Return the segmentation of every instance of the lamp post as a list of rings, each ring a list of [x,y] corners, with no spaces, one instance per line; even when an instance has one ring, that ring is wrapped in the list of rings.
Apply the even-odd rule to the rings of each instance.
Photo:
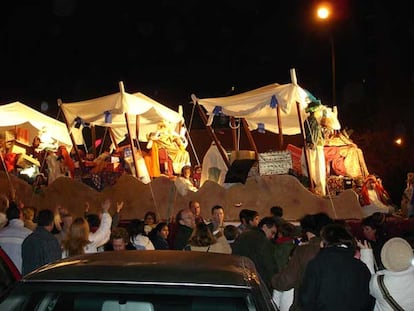
[[[335,51],[335,47],[332,29],[330,27],[329,31],[329,35],[331,54],[331,60],[332,82],[332,102],[333,106],[336,106],[336,68]],[[316,11],[317,17],[318,19],[323,21],[324,22],[328,22],[332,17],[332,6],[328,3],[322,3],[317,7]]]

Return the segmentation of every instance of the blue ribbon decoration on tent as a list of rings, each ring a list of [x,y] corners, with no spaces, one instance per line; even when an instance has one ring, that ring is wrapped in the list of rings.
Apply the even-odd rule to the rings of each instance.
[[[82,124],[83,124],[83,120],[78,116],[77,116],[74,121],[75,122],[74,125],[75,128],[79,129]]]
[[[274,109],[278,106],[278,102],[276,96],[274,95],[272,95],[270,105],[271,108]]]
[[[79,129],[81,125],[85,127],[89,127],[90,125],[90,123],[84,122],[84,120],[78,116],[74,119],[74,127],[78,129]]]
[[[215,106],[213,110],[213,114],[217,116],[218,115],[222,114],[222,106]]]
[[[105,111],[104,114],[104,119],[105,123],[112,123],[112,113],[109,111]]]
[[[265,127],[264,123],[258,123],[258,125],[257,129],[259,133],[264,134],[265,132]]]

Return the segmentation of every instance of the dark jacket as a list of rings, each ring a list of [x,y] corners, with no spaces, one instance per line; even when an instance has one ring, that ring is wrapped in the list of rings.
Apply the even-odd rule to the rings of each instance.
[[[240,235],[232,245],[233,254],[238,255],[245,256],[251,259],[254,263],[258,272],[265,283],[270,287],[270,281],[272,276],[277,270],[276,262],[274,259],[274,246],[271,241],[267,238],[265,234],[261,229],[257,228],[253,228],[250,230],[248,230],[240,234]]]
[[[273,288],[279,291],[286,291],[294,288],[294,297],[292,305],[290,310],[299,310],[297,298],[299,293],[303,278],[304,273],[308,262],[316,256],[320,250],[320,241],[321,241],[319,237],[312,237],[308,243],[308,244],[297,246],[294,251],[291,258],[288,263],[286,267],[273,276],[271,282]]]
[[[369,283],[371,276],[370,271],[364,263],[354,257],[355,250],[337,246],[322,248],[317,256],[308,263],[299,295],[299,304],[302,311],[329,311],[333,310],[344,311],[355,311],[370,310],[372,301],[369,292]]]
[[[34,232],[27,236],[22,245],[22,274],[24,275],[36,269],[41,266],[55,261],[62,258],[62,251],[59,243],[56,237],[51,233],[41,226],[37,226]]]
[[[173,243],[173,249],[178,250],[183,250],[184,248],[188,243],[190,237],[193,231],[193,229],[184,225],[178,224],[177,230],[175,236]]]
[[[166,239],[163,238],[157,234],[153,234],[155,235],[151,236],[151,240],[153,244],[155,249],[158,250],[167,250],[169,249],[169,245]]]

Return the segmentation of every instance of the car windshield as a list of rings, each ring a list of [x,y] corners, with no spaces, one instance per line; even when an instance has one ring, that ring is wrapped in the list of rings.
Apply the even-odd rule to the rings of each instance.
[[[95,285],[84,286],[66,284],[65,286],[30,284],[24,283],[19,285],[7,299],[0,304],[0,310],[11,310],[64,311],[117,311],[121,310],[148,311],[159,311],[166,310],[170,311],[203,310],[226,311],[235,310],[263,310],[254,300],[251,293],[247,289],[209,288],[193,288],[168,286],[137,288],[138,287]]]

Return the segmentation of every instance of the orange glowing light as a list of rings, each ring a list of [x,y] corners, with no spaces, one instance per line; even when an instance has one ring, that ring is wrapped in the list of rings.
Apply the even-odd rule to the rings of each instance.
[[[325,20],[329,19],[331,17],[332,13],[332,6],[328,3],[322,3],[318,5],[316,9],[316,12],[318,19]]]
[[[397,138],[395,141],[396,144],[398,145],[402,145],[403,141],[402,138]]]

